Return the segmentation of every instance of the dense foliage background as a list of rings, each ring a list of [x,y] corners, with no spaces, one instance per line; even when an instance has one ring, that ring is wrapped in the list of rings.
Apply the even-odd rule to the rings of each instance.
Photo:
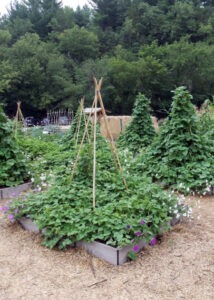
[[[16,107],[15,102],[19,99],[23,104],[22,108],[25,115],[38,113],[42,114],[48,109],[56,107],[70,107],[75,110],[82,95],[86,95],[86,105],[90,103],[94,92],[92,76],[104,76],[104,83],[102,92],[105,104],[114,114],[130,114],[136,96],[139,92],[143,93],[152,100],[152,107],[156,115],[161,116],[167,114],[171,101],[170,91],[179,85],[185,85],[194,97],[194,101],[198,106],[207,98],[214,94],[213,76],[214,72],[214,1],[182,0],[90,0],[91,6],[78,7],[75,11],[71,8],[62,6],[61,2],[56,0],[19,0],[12,3],[7,14],[0,18],[0,103],[5,104],[7,113],[11,116],[15,114]]]

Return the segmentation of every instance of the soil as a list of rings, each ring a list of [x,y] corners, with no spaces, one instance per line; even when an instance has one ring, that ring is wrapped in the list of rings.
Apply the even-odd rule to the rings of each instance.
[[[66,252],[62,252],[45,248],[41,245],[40,237],[25,231],[17,223],[11,224],[0,216],[0,230],[1,234],[0,245],[0,300],[29,300],[58,299],[62,300],[73,299],[88,299],[145,300],[180,299],[209,300],[214,299],[214,208],[214,196],[201,198],[200,208],[197,204],[193,210],[195,218],[190,222],[176,225],[171,231],[163,235],[159,243],[153,247],[149,247],[140,253],[137,261],[129,262],[121,266],[113,266],[87,254],[84,250],[70,249]],[[198,197],[190,200],[195,204]]]

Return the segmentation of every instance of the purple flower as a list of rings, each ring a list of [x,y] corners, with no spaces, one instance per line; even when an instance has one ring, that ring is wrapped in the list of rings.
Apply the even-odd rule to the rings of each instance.
[[[133,251],[136,252],[139,250],[139,247],[140,246],[136,245],[133,247]]]
[[[154,238],[150,241],[150,245],[153,246],[157,243],[157,242],[156,238]]]
[[[14,212],[16,214],[18,214],[19,210],[17,209],[15,209]]]
[[[140,236],[141,234],[141,232],[139,230],[136,234],[136,236]]]
[[[146,222],[143,220],[141,220],[140,223],[142,225],[144,225]]]
[[[0,211],[4,211],[4,212],[8,210],[9,208],[6,206],[2,206],[1,208],[0,206]]]
[[[12,214],[11,213],[8,217],[9,220],[13,220],[14,219],[14,215]]]
[[[127,225],[127,229],[130,229],[132,227],[129,225]]]

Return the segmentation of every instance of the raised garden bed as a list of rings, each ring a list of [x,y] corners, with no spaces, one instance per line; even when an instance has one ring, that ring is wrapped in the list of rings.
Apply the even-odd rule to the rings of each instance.
[[[19,185],[15,187],[11,187],[1,188],[0,191],[0,200],[8,199],[13,197],[16,196],[16,197],[20,195],[21,193],[26,191],[30,189],[31,187],[31,183],[27,182],[29,183],[26,183]]]
[[[90,243],[83,241],[81,241],[76,243],[77,248],[82,248],[86,250],[89,253],[114,265],[120,265],[124,263],[128,260],[128,253],[132,251],[133,249],[133,245],[129,245],[122,247],[117,247],[117,248],[95,241]],[[143,240],[141,240],[138,244],[139,248],[138,252],[144,247],[148,244],[148,243]]]
[[[116,248],[97,241],[91,242],[79,241],[74,245],[78,248],[82,248],[86,250],[86,251],[94,256],[104,260],[114,265],[121,265],[127,261],[128,259],[128,253],[132,251],[134,245],[129,245],[122,247],[118,247]],[[19,222],[24,229],[37,234],[40,232],[36,224],[29,218],[27,218],[23,217],[19,219]],[[149,243],[144,240],[142,240],[137,243],[139,248],[137,252],[138,252]],[[180,220],[178,219],[172,219],[170,223],[171,227],[177,224]]]

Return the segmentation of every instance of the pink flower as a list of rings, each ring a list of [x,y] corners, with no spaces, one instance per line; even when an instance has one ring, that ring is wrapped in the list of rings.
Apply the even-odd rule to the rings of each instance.
[[[19,210],[17,209],[15,209],[14,212],[16,214],[18,214]]]
[[[133,248],[133,251],[137,252],[139,250],[139,246],[137,245],[136,244]]]
[[[14,215],[12,214],[11,213],[8,217],[9,220],[13,220],[14,219]]]
[[[150,241],[150,245],[153,246],[157,243],[157,242],[156,238],[154,238]]]
[[[139,230],[136,234],[136,236],[140,236],[141,234],[141,232]]]
[[[141,220],[140,223],[142,225],[144,225],[146,222],[143,220]]]

